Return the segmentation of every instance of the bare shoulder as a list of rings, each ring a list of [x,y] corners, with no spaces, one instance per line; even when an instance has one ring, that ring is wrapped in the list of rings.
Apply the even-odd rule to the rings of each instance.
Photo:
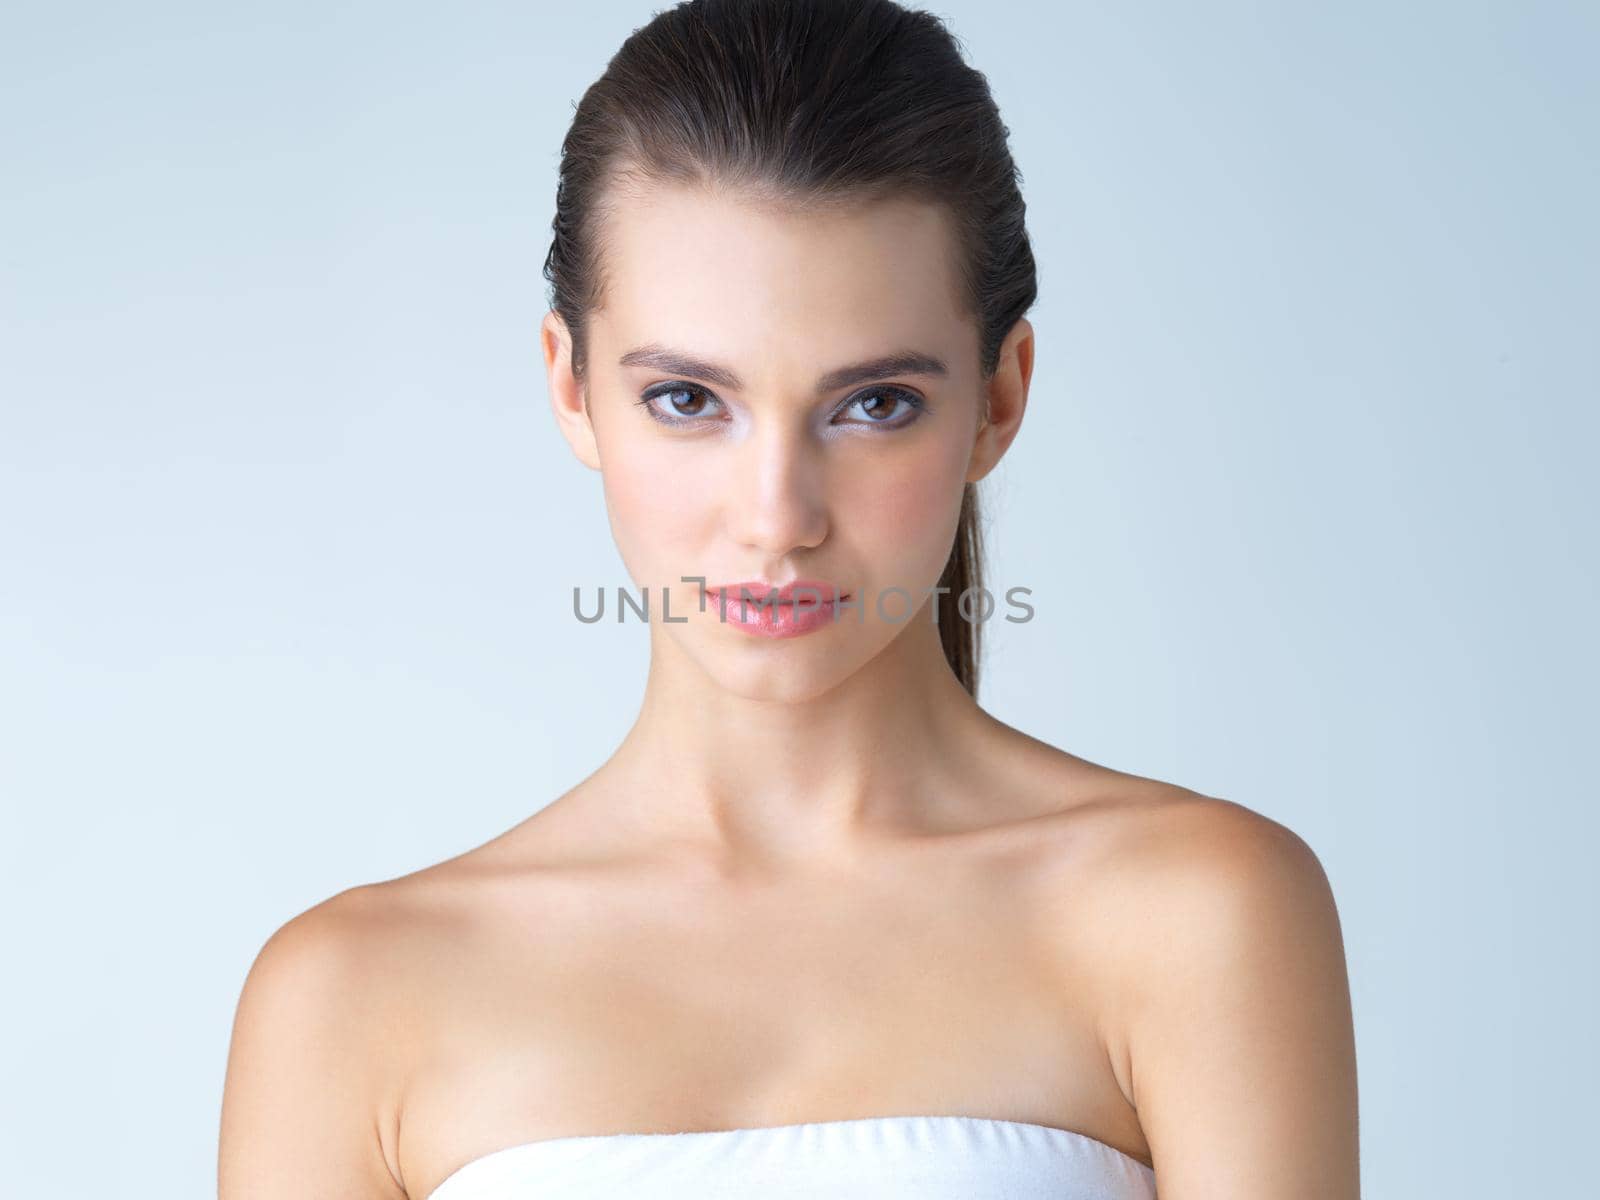
[[[377,1017],[424,934],[429,883],[437,895],[438,886],[425,871],[414,875],[351,887],[294,916],[275,931],[259,950],[246,978],[241,996],[241,1009],[251,1016],[269,1016],[285,1006],[298,1007],[298,1015],[329,1020]]]
[[[1295,911],[1333,913],[1332,893],[1319,859],[1306,841],[1288,827],[1244,805],[1165,782],[1079,762],[1069,774],[1068,801],[1051,811],[1034,839],[1052,910],[1069,921],[1075,949],[1092,955],[1103,971],[1127,987],[1161,983],[1160,960],[1153,964],[1146,952],[1173,936],[1222,935],[1232,921],[1266,919],[1292,897]],[[1154,981],[1143,976],[1154,964],[1158,969]],[[1118,995],[1118,1007],[1125,1009],[1127,995]]]
[[[1112,988],[1111,1000],[1125,1025],[1153,1005],[1157,1007],[1191,983],[1184,973],[1221,968],[1242,946],[1261,945],[1268,937],[1303,948],[1320,941],[1325,952],[1343,953],[1336,907],[1327,875],[1311,846],[1289,827],[1241,804],[1168,784],[1130,777],[1102,803],[1085,806],[1078,819],[1093,827],[1079,897],[1090,909],[1100,977]]]
[[[1171,917],[1203,920],[1229,910],[1240,917],[1252,911],[1264,890],[1280,900],[1284,890],[1332,902],[1323,866],[1309,844],[1289,827],[1241,804],[1170,785],[1156,785],[1133,800],[1107,811],[1103,852],[1119,878],[1147,904],[1168,907]]]
[[[404,1195],[393,1170],[392,1112],[400,1076],[400,1053],[409,1025],[409,954],[417,948],[416,885],[406,879],[358,886],[335,895],[286,921],[263,943],[245,977],[235,1012],[223,1093],[218,1166],[219,1198],[332,1195],[395,1199]]]
[[[1105,815],[1094,877],[1094,909],[1103,922],[1097,957],[1108,1050],[1167,1190],[1176,1195],[1354,1197],[1357,1193],[1356,1089],[1354,1043],[1344,946],[1335,900],[1326,872],[1310,845],[1285,825],[1232,801],[1172,788],[1155,801],[1123,806]]]

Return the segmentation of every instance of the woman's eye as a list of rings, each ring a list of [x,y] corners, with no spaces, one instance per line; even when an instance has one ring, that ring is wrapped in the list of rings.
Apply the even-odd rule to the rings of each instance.
[[[678,383],[660,386],[645,393],[638,402],[653,419],[662,424],[672,426],[700,425],[722,403],[704,389],[693,385]],[[925,408],[925,402],[914,393],[900,388],[884,387],[861,393],[849,400],[837,413],[843,414],[855,409],[861,413],[861,419],[834,421],[841,424],[876,425],[888,428],[901,428],[914,422]]]
[[[639,402],[650,416],[666,425],[695,423],[709,412],[712,405],[719,403],[704,390],[693,386],[678,384],[656,389],[643,395]]]
[[[853,408],[859,408],[866,420],[846,422],[857,424],[875,424],[893,427],[900,427],[912,423],[924,408],[924,404],[920,397],[910,392],[895,388],[881,388],[855,396],[839,411],[846,412]],[[903,419],[894,419],[898,413]]]

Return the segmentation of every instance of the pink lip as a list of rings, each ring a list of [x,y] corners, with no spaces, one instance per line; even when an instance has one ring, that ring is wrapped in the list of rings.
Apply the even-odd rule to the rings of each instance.
[[[713,612],[721,619],[725,610],[726,622],[751,635],[778,638],[797,636],[824,628],[836,619],[839,601],[850,596],[833,585],[819,580],[797,579],[781,586],[756,579],[705,588],[705,595]]]

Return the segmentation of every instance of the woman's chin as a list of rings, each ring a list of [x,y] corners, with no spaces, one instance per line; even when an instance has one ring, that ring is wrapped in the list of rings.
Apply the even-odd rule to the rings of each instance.
[[[745,641],[746,635],[733,632],[736,644],[711,647],[699,646],[692,653],[716,687],[733,696],[752,701],[793,704],[814,700],[832,691],[862,665],[858,660],[861,648],[826,644],[814,637]]]

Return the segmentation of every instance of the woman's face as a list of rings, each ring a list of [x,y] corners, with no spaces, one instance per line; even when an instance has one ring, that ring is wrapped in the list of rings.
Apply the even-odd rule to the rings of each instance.
[[[951,551],[965,482],[982,477],[1002,450],[977,437],[986,411],[976,322],[959,311],[953,237],[942,208],[901,200],[824,214],[781,211],[736,193],[664,184],[630,192],[606,218],[605,307],[590,316],[586,413],[562,361],[566,333],[552,313],[546,320],[546,349],[557,416],[580,458],[600,470],[613,535],[634,585],[648,590],[653,638],[667,638],[723,687],[746,698],[795,701],[823,694],[933,615],[930,599]],[[728,619],[699,586],[753,581],[823,581],[850,598],[822,628],[796,636],[766,637],[741,628],[737,593],[728,594]],[[781,627],[796,609],[770,609]]]

